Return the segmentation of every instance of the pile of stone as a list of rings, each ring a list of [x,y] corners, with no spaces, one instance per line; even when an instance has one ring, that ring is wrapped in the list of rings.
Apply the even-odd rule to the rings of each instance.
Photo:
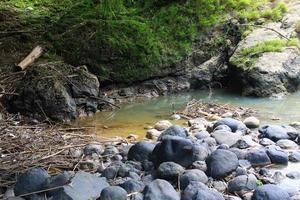
[[[300,188],[285,187],[280,184],[280,180],[290,178],[299,179],[299,172],[288,173],[286,178],[282,172],[274,172],[267,167],[271,164],[282,164],[287,165],[291,162],[300,162],[300,153],[299,149],[300,135],[298,130],[290,126],[267,125],[259,127],[259,120],[251,116],[243,122],[232,118],[223,118],[212,123],[200,118],[189,120],[189,127],[184,128],[166,121],[158,122],[151,131],[156,133],[151,141],[141,141],[131,145],[125,145],[115,146],[87,145],[83,150],[84,155],[89,156],[100,163],[92,174],[83,171],[73,172],[67,171],[52,177],[43,168],[34,168],[19,176],[14,188],[6,191],[6,196],[16,196],[8,199],[44,199],[63,200],[67,199],[82,200],[94,199],[107,200],[124,200],[128,199],[141,200],[234,200],[242,199],[249,200],[292,200],[300,199]]]

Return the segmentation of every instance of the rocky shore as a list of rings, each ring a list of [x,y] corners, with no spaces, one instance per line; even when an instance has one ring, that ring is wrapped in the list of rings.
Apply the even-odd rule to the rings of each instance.
[[[298,170],[285,174],[279,170],[272,170],[273,167],[300,162],[300,137],[299,126],[260,125],[259,119],[252,117],[248,117],[242,121],[231,118],[224,118],[211,122],[201,118],[190,119],[187,128],[172,124],[166,120],[158,122],[152,128],[147,131],[147,140],[129,143],[125,142],[108,142],[100,144],[92,143],[76,150],[76,155],[81,161],[76,163],[73,171],[64,171],[49,175],[47,169],[39,167],[32,168],[17,177],[14,187],[6,190],[3,199],[46,199],[61,200],[65,199],[84,200],[92,199],[109,200],[124,200],[128,199],[141,200],[201,200],[205,199],[214,200],[236,200],[240,199],[249,200],[300,200],[300,189],[297,185],[293,187],[282,184],[282,180],[290,179],[295,180],[300,179],[300,174]]]

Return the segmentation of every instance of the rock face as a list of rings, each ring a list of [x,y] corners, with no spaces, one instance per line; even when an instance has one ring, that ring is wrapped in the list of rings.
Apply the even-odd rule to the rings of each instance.
[[[180,196],[179,195],[169,182],[160,179],[156,179],[148,185],[145,188],[143,192],[144,196],[144,200],[180,200]]]
[[[264,42],[277,41],[281,41],[285,42],[277,32],[270,30],[272,29],[277,31],[287,37],[294,37],[298,34],[295,33],[295,24],[298,22],[294,19],[300,16],[296,11],[289,11],[295,17],[289,17],[281,22],[272,22],[262,25],[271,29],[262,28],[257,28],[239,43],[238,47],[230,59],[232,75],[236,77],[232,80],[238,80],[238,84],[241,86],[241,90],[244,95],[251,95],[263,97],[272,96],[270,95],[297,91],[300,84],[300,77],[299,79],[300,71],[299,67],[300,61],[300,55],[298,49],[295,47],[283,47],[282,51],[274,52],[260,52],[250,53],[245,55],[245,51],[250,50],[248,49]],[[286,21],[285,20],[289,21],[287,26],[285,25]]]
[[[290,200],[290,197],[288,193],[279,187],[275,185],[269,184],[258,187],[256,190],[255,190],[253,195],[252,200]]]
[[[225,177],[231,172],[235,170],[238,166],[238,159],[236,155],[230,151],[226,150],[222,150],[221,149],[214,151],[207,159],[206,161],[207,165],[207,171],[210,176],[216,179],[220,179]]]
[[[96,76],[93,75],[86,71],[84,67],[78,68],[74,68],[73,66],[67,65],[61,62],[59,62],[52,64],[42,64],[31,67],[21,81],[16,90],[21,95],[12,97],[7,99],[10,112],[20,112],[29,115],[34,115],[30,117],[44,118],[48,117],[54,120],[61,121],[74,119],[82,114],[88,115],[97,111],[99,106],[101,107],[101,103],[97,98],[99,95],[99,82]]]

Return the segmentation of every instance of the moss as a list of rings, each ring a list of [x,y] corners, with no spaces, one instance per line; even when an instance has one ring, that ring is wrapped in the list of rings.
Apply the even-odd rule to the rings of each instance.
[[[300,43],[299,39],[295,38],[294,38],[290,40],[282,39],[271,40],[259,43],[251,47],[243,49],[241,53],[231,61],[236,66],[247,70],[252,69],[253,65],[255,62],[263,53],[268,52],[281,52],[284,48],[289,47],[296,47],[300,52]]]
[[[300,20],[298,20],[296,24],[295,31],[298,33],[300,33]]]

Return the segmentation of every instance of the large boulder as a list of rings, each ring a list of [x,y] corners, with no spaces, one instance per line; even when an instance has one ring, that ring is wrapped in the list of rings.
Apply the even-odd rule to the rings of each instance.
[[[238,120],[231,118],[223,118],[219,120],[214,124],[213,128],[215,128],[219,126],[220,125],[226,125],[231,128],[232,132],[241,131],[239,132],[246,133],[247,129],[246,125],[242,122]]]
[[[109,186],[109,184],[107,183],[105,178],[101,178],[89,173],[81,171],[80,171],[76,173],[76,174],[69,184],[64,186],[57,192],[53,195],[53,199],[95,199],[99,198],[101,193],[103,189]]]
[[[300,57],[298,49],[295,47],[284,48],[286,43],[285,39],[281,38],[278,33],[279,31],[280,33],[289,37],[295,34],[294,28],[284,28],[283,24],[272,22],[264,25],[266,28],[257,28],[239,43],[237,48],[229,61],[231,65],[231,71],[235,78],[233,78],[235,85],[239,85],[241,90],[244,95],[251,95],[265,97],[280,93],[293,92],[298,89],[300,82],[300,68],[298,67],[300,64]],[[279,43],[284,47],[282,49],[272,52],[261,50],[262,48],[268,41],[270,45],[275,46],[272,42]],[[277,33],[273,30],[278,31]]]
[[[151,155],[151,159],[157,168],[161,163],[171,161],[179,164],[184,167],[188,167],[189,166],[197,159],[198,149],[196,145],[194,144],[188,139],[176,136],[167,136],[169,137],[164,137],[161,142],[156,145]]]
[[[96,112],[101,104],[99,100],[97,99],[99,95],[99,82],[96,76],[92,75],[83,67],[78,68],[59,62],[54,63],[40,64],[32,67],[27,70],[25,75],[16,87],[16,92],[20,95],[16,96],[11,96],[8,100],[8,109],[12,112],[20,112],[26,115],[30,115],[31,117],[42,118],[48,117],[53,120],[62,121],[74,119],[85,112],[85,115]]]
[[[226,176],[237,168],[239,163],[238,164],[238,159],[236,155],[233,152],[226,150],[219,149],[215,151],[207,158],[206,162],[207,164],[207,174],[216,179],[220,179],[226,177]]]
[[[144,200],[180,200],[180,196],[179,195],[170,183],[164,180],[158,179],[157,179],[153,181],[148,185],[146,186],[143,192],[144,196]]]
[[[186,138],[187,136],[187,129],[186,131],[183,127],[176,125],[172,125],[174,126],[170,126],[169,128],[162,132],[163,133],[159,136],[158,140],[162,140],[164,137],[169,136],[176,136]]]
[[[266,184],[266,185],[261,186],[257,188],[254,192],[252,199],[253,200],[290,200],[290,196],[289,195],[286,191],[275,185],[270,184]]]
[[[128,153],[128,160],[142,161],[145,160],[149,159],[149,157],[153,150],[155,146],[154,144],[146,141],[142,141],[137,143],[131,147]]]
[[[261,139],[262,138],[267,138],[272,140],[272,141],[276,142],[281,139],[289,139],[291,138],[289,134],[289,128],[288,130],[285,126],[273,125],[264,125],[266,126],[262,126],[259,130]]]

